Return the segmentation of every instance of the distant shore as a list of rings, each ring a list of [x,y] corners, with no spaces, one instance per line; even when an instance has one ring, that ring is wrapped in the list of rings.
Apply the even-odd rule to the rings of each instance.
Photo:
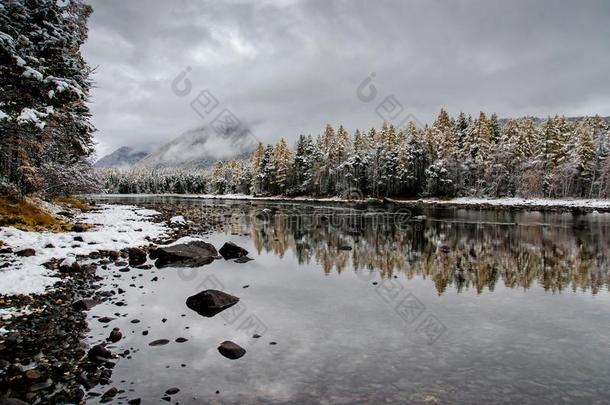
[[[417,208],[435,207],[492,210],[525,210],[538,211],[581,212],[586,213],[591,212],[610,213],[610,200],[596,199],[553,199],[508,197],[504,198],[486,198],[464,197],[444,200],[431,198],[413,199],[370,198],[361,200],[351,199],[346,199],[339,197],[294,197],[272,196],[257,196],[242,194],[227,194],[223,195],[205,194],[96,194],[85,196],[92,198],[122,198],[155,197],[168,197],[190,199],[244,200],[286,202],[348,203],[374,205],[389,205],[394,204],[403,206]]]

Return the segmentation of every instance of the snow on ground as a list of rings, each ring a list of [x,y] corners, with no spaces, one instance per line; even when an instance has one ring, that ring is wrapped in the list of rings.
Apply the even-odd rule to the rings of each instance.
[[[508,207],[512,206],[519,207],[539,207],[543,206],[550,207],[575,208],[610,209],[610,199],[547,199],[533,198],[529,199],[523,198],[496,198],[498,199],[484,198],[464,197],[445,200],[435,199],[399,200],[388,199],[398,204],[403,203],[418,203],[436,205],[471,205],[475,207],[478,205],[492,205]],[[111,198],[115,197],[119,198],[167,196],[181,198],[214,199],[237,200],[261,200],[307,202],[337,202],[346,201],[354,202],[355,200],[347,200],[340,197],[294,197],[292,198],[279,196],[259,197],[243,194],[227,194],[223,195],[207,194],[100,194],[93,197]]]
[[[610,209],[610,200],[592,199],[546,199],[534,198],[530,199],[518,198],[500,198],[496,199],[476,198],[465,197],[463,198],[457,198],[449,200],[440,200],[426,199],[418,200],[419,202],[428,203],[454,205],[452,204],[463,205],[469,205],[476,206],[481,205],[529,207],[552,207],[573,208]]]
[[[125,205],[100,205],[97,210],[81,214],[76,218],[77,222],[92,224],[93,228],[85,232],[69,232],[59,233],[22,231],[12,227],[0,227],[0,239],[15,252],[27,248],[33,248],[36,252],[35,256],[18,258],[13,255],[7,255],[0,259],[0,264],[9,260],[16,259],[8,268],[0,270],[0,294],[7,295],[42,293],[59,280],[55,271],[46,269],[42,265],[52,259],[72,261],[78,255],[86,255],[99,250],[118,250],[128,247],[148,244],[146,237],[154,238],[165,235],[167,230],[164,224],[151,222],[151,217],[160,214],[156,211]],[[74,241],[78,235],[84,242]]]
[[[308,202],[334,202],[349,201],[338,197],[305,197],[301,196],[295,197],[271,196],[257,197],[245,194],[186,194],[91,194],[86,196],[96,198],[111,198],[156,197],[162,196],[169,197],[185,198],[208,199],[235,200],[258,200],[285,201]]]

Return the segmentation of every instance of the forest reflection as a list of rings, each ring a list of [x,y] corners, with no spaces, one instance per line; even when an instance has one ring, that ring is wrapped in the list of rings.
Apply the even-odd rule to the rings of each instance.
[[[245,226],[258,252],[270,252],[281,257],[292,253],[300,263],[318,263],[325,273],[350,271],[365,272],[379,272],[383,278],[401,274],[410,279],[417,276],[433,281],[439,295],[452,288],[458,291],[474,290],[478,293],[492,291],[500,280],[506,287],[527,289],[537,284],[551,292],[558,292],[568,289],[575,291],[589,291],[594,294],[607,289],[610,280],[608,258],[610,223],[607,215],[597,214],[586,215],[496,212],[457,210],[437,211],[406,219],[389,211],[372,212],[368,210],[283,206],[264,208],[253,206],[244,211],[241,204],[242,215],[236,215],[224,231],[235,233],[235,226]]]

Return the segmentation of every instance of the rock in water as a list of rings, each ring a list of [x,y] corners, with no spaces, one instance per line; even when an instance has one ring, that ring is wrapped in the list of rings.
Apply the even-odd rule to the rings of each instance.
[[[135,247],[133,247],[128,249],[129,263],[130,265],[135,266],[140,265],[145,263],[147,259],[147,255],[146,253],[143,249]]]
[[[102,395],[102,402],[108,402],[118,394],[118,392],[117,388],[113,387],[108,390]]]
[[[74,302],[73,302],[72,306],[75,310],[82,311],[87,311],[91,309],[96,305],[99,304],[99,301],[95,299],[81,299]]]
[[[192,241],[192,242],[164,247],[158,247],[154,252],[153,258],[157,258],[155,265],[160,268],[170,265],[177,267],[197,267],[211,263],[218,255],[218,253],[214,246],[203,241]]]
[[[93,361],[97,361],[100,359],[108,359],[112,358],[112,353],[107,349],[106,348],[104,344],[100,344],[93,346],[88,352],[88,358]]]
[[[122,333],[121,332],[118,328],[114,328],[111,332],[108,338],[108,340],[114,343],[119,341],[122,337]]]
[[[163,346],[169,343],[169,340],[167,339],[158,339],[149,343],[149,346],[153,346],[154,347],[159,346]]]
[[[222,311],[236,304],[239,300],[239,298],[221,291],[215,290],[206,290],[187,298],[186,304],[189,308],[203,316],[208,317],[212,317]]]
[[[226,260],[234,259],[242,257],[247,255],[248,251],[238,246],[232,242],[226,242],[219,251],[220,255]]]
[[[233,342],[229,341],[223,341],[218,348],[218,351],[224,356],[228,358],[233,360],[238,359],[244,355],[245,355],[246,351],[245,349]]]

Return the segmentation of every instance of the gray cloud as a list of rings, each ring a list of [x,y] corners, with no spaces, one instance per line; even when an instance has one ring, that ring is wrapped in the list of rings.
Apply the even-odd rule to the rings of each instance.
[[[241,120],[251,125],[255,137],[271,142],[283,136],[293,141],[299,133],[319,133],[327,122],[346,125],[349,130],[381,125],[374,108],[387,95],[394,94],[408,112],[425,122],[432,120],[442,106],[453,113],[497,112],[500,116],[610,114],[610,24],[610,3],[604,0],[581,1],[459,1],[323,1],[203,1],[197,0],[159,1],[92,0],[89,40],[82,52],[89,63],[97,67],[92,104],[100,155],[123,145],[148,148],[165,142],[187,130],[206,124],[188,105],[199,90],[208,89]],[[189,65],[192,69],[188,77],[195,86],[192,95],[178,98],[171,90],[172,79]],[[356,97],[356,87],[372,72],[376,73],[373,83],[378,90],[377,100],[365,104]]]

